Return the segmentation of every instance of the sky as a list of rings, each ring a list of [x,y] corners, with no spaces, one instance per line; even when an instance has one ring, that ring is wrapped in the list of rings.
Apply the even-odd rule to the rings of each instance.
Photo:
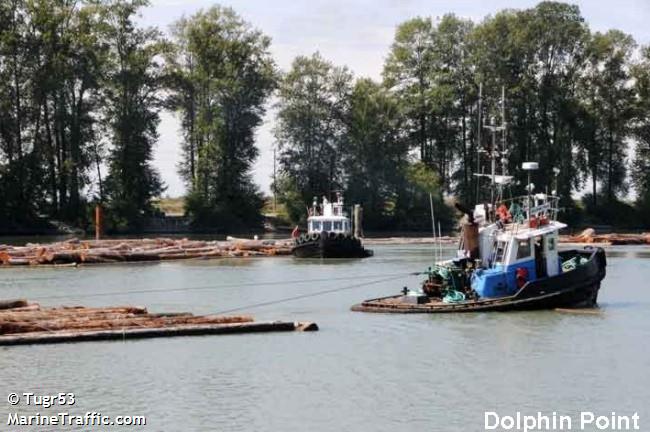
[[[358,77],[380,78],[383,64],[392,42],[396,26],[402,22],[417,16],[435,17],[450,13],[479,22],[485,17],[507,8],[523,9],[535,6],[538,0],[274,0],[225,0],[218,2],[207,0],[151,0],[151,5],[142,11],[141,23],[168,31],[170,24],[183,15],[190,15],[201,9],[217,4],[231,7],[247,21],[272,38],[271,52],[281,70],[287,71],[297,55],[309,55],[317,51],[325,58],[340,66],[345,65]],[[577,5],[593,31],[605,31],[615,28],[630,34],[641,44],[650,44],[650,0],[580,0],[568,2]],[[182,196],[186,189],[177,173],[181,139],[178,120],[174,113],[162,113],[159,129],[160,136],[154,162],[167,186],[167,196]],[[261,154],[253,168],[253,176],[263,192],[268,193],[273,171],[273,114],[270,109],[255,136]]]

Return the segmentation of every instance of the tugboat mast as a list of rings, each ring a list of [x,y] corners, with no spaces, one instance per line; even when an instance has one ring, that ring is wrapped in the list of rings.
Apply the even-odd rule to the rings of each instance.
[[[490,202],[493,206],[496,201],[502,199],[503,191],[503,185],[507,171],[507,160],[506,156],[507,152],[506,145],[506,132],[505,109],[505,87],[502,86],[501,105],[501,125],[497,127],[495,117],[491,117],[491,125],[482,126],[492,132],[492,141],[490,149],[488,152],[491,162],[491,171]],[[500,181],[497,183],[496,166],[496,161],[501,155],[502,172]],[[502,150],[498,151],[496,136],[497,132],[502,132]],[[495,198],[495,190],[498,187],[497,193]]]

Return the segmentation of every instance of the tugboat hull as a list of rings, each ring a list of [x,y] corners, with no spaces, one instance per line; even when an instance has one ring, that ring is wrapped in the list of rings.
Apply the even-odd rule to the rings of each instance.
[[[580,256],[588,259],[588,261],[572,270],[550,277],[528,282],[512,296],[465,301],[457,303],[447,303],[434,299],[418,303],[409,302],[405,301],[405,296],[399,295],[367,300],[352,307],[352,311],[392,313],[435,313],[531,310],[563,308],[580,308],[597,306],[597,298],[600,284],[606,273],[606,260],[604,250],[600,248],[585,248],[585,250],[574,250],[562,252],[561,255],[565,257]]]
[[[309,236],[303,236],[297,240],[292,250],[293,255],[300,258],[363,258],[372,256],[373,252],[363,247],[358,239],[348,235],[330,235],[326,233],[322,233]]]

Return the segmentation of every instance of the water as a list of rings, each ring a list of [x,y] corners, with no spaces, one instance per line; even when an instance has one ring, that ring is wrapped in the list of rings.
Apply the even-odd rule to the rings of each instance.
[[[45,305],[82,304],[91,306],[129,304],[145,305],[152,311],[189,311],[200,314],[222,311],[335,288],[351,288],[335,293],[246,310],[260,319],[311,320],[320,324],[320,332],[229,336],[213,336],[0,348],[0,424],[5,424],[7,413],[16,411],[23,414],[96,411],[108,415],[147,415],[147,427],[89,428],[95,430],[194,431],[483,431],[484,411],[495,411],[502,415],[534,414],[538,411],[576,416],[580,412],[639,414],[643,431],[650,427],[650,347],[650,251],[629,247],[608,249],[608,274],[601,287],[599,315],[562,314],[554,311],[449,315],[386,315],[349,312],[349,307],[363,299],[396,293],[404,284],[415,288],[420,277],[394,276],[425,269],[432,259],[430,246],[377,246],[374,257],[366,260],[301,261],[290,258],[243,259],[71,268],[12,269],[0,271],[1,298],[27,297]],[[4,400],[10,391],[44,393],[74,392],[78,402],[71,408],[11,407]],[[19,431],[42,430],[89,430],[81,427],[15,427]],[[379,283],[353,288],[358,284],[383,279]]]

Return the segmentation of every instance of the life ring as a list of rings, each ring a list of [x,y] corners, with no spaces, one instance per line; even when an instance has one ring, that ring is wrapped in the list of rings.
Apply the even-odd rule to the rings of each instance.
[[[316,241],[320,238],[320,234],[318,233],[314,233],[310,234],[310,240],[312,241]]]

